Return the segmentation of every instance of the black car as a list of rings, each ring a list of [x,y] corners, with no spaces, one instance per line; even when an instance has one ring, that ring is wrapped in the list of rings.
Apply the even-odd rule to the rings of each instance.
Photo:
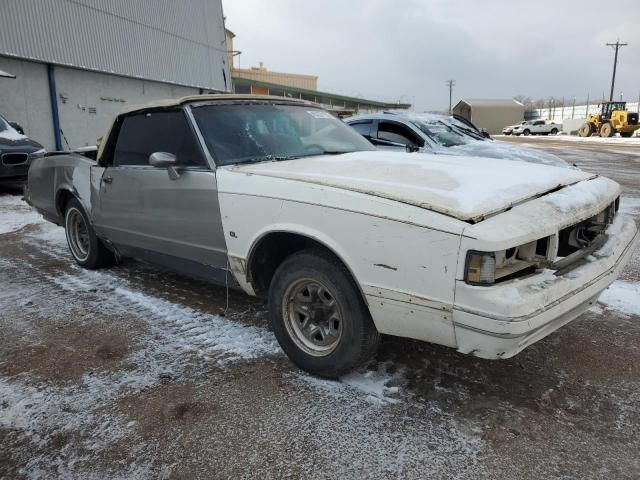
[[[30,163],[35,158],[43,156],[46,152],[42,145],[30,139],[18,130],[0,115],[0,183],[14,183],[26,180]]]

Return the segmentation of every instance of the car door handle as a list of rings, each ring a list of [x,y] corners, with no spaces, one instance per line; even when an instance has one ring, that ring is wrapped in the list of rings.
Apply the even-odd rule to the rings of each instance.
[[[110,184],[113,182],[113,178],[109,176],[105,177],[103,177],[103,183]]]

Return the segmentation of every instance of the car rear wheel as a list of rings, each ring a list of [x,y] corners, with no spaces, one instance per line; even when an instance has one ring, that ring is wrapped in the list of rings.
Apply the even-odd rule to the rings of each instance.
[[[108,266],[114,263],[114,255],[103,244],[97,237],[80,202],[74,198],[69,201],[66,205],[65,212],[65,231],[68,245],[71,253],[75,261],[81,266],[88,269],[95,269]]]
[[[364,363],[376,353],[380,338],[360,293],[346,268],[338,259],[323,251],[305,250],[296,253],[285,259],[275,272],[269,291],[269,312],[271,324],[277,339],[284,351],[297,366],[315,375],[330,378],[338,378]]]
[[[558,133],[558,129],[557,128],[553,128],[550,132],[550,134],[555,135]]]
[[[530,130],[527,129],[523,131],[523,134],[526,136],[530,135],[531,131],[530,133]]]

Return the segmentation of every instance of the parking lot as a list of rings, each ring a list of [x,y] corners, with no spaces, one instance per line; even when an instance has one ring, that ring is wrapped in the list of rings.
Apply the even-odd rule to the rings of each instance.
[[[0,190],[0,338],[0,478],[447,478],[639,478],[640,467],[640,251],[636,254],[623,274],[604,295],[600,303],[578,319],[510,360],[490,361],[459,354],[451,349],[398,338],[385,338],[376,359],[361,370],[336,382],[318,379],[296,369],[281,352],[266,322],[266,305],[244,295],[168,273],[130,260],[112,269],[92,272],[78,268],[68,253],[63,230],[45,222],[22,201],[18,190]],[[623,185],[622,210],[640,220],[640,145],[568,142],[557,138],[506,138],[548,150],[586,170],[611,177]]]

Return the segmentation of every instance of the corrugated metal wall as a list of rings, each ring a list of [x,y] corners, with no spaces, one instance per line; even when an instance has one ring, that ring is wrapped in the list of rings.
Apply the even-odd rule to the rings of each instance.
[[[0,54],[116,74],[208,89],[229,90],[231,77],[227,63],[226,44],[221,0],[0,0]]]

